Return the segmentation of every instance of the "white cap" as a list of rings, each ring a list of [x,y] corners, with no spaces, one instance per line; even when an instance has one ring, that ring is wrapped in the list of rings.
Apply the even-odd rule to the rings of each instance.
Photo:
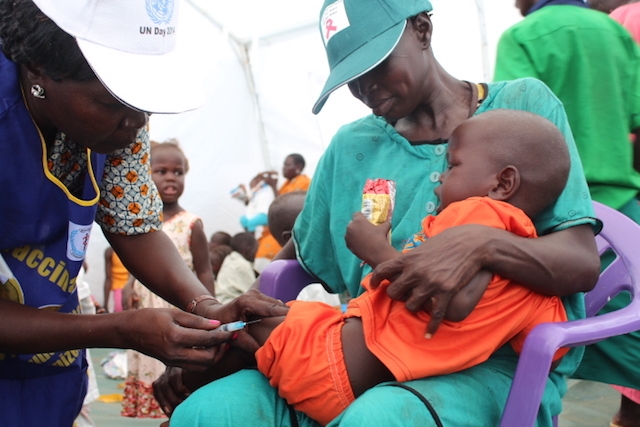
[[[204,103],[204,97],[196,79],[190,77],[194,67],[176,47],[178,12],[180,0],[33,0],[40,10],[67,33],[75,37],[84,56],[95,73],[108,90],[122,102],[139,110],[155,113],[177,113],[197,108]]]

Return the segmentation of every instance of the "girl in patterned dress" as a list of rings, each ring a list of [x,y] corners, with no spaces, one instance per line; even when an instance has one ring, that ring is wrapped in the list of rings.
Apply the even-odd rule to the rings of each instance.
[[[185,176],[188,171],[188,161],[175,139],[162,143],[151,142],[151,168],[153,180],[163,201],[163,230],[170,238],[178,250],[185,262],[207,289],[214,295],[214,279],[209,259],[208,244],[201,219],[193,213],[187,211],[179,205],[179,199],[184,192]],[[152,383],[165,371],[165,365],[158,360],[133,350],[127,350],[128,371],[121,414],[123,416],[141,418],[160,418],[166,417],[153,395]],[[137,295],[138,303],[136,308],[169,308],[173,306],[151,291],[138,281],[132,280],[133,292]]]

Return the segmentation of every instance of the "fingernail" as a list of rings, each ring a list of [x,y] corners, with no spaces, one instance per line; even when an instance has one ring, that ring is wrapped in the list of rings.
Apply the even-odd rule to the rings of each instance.
[[[209,319],[210,324],[217,326],[221,324],[222,323],[218,320],[213,319]]]
[[[231,338],[231,340],[235,340],[237,339],[239,335],[238,333],[234,333]]]
[[[432,338],[432,334],[430,333],[426,333],[424,337],[426,338],[424,339],[430,339]]]
[[[225,351],[228,351],[230,349],[231,345],[230,343],[226,343],[225,348],[226,346]]]

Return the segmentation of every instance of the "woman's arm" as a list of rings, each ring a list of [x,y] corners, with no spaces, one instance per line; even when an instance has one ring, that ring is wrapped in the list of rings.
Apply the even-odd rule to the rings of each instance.
[[[392,298],[406,301],[407,308],[414,313],[424,308],[429,299],[433,305],[431,313],[432,319],[426,332],[433,334],[444,317],[453,296],[463,287],[482,269],[487,270],[513,280],[542,294],[562,296],[592,290],[599,277],[600,263],[591,226],[587,225],[576,226],[534,239],[519,237],[507,231],[479,225],[465,225],[451,228],[427,240],[417,248],[380,265],[374,270],[370,284],[375,287],[385,278],[392,282],[387,291]]]
[[[211,294],[191,271],[183,260],[172,242],[164,232],[158,231],[149,233],[136,235],[124,235],[109,233],[104,233],[107,239],[126,267],[133,276],[154,292],[180,309],[186,309],[191,300],[201,295]],[[200,302],[196,308],[200,308],[218,302],[216,301],[208,300]]]
[[[215,295],[215,291],[214,278],[211,266],[209,249],[208,248],[208,243],[201,220],[197,220],[194,224],[191,235],[190,250],[192,254],[194,269],[198,279],[207,289],[211,295]]]
[[[154,292],[177,307],[186,310],[194,299],[210,293],[190,270],[167,235],[161,231],[144,234],[127,236],[105,233],[112,246],[132,275]],[[284,304],[257,291],[250,291],[230,302],[223,305],[213,298],[200,300],[195,306],[193,313],[210,319],[215,319],[224,323],[240,320],[246,320],[250,317],[267,317],[286,314],[288,309]],[[254,351],[259,345],[247,334],[241,332],[236,344],[248,351]]]
[[[146,309],[99,315],[88,315],[65,313],[36,309],[6,300],[0,298],[0,321],[4,325],[0,330],[0,353],[39,353],[84,348],[104,347],[111,348],[132,348],[156,358],[167,364],[196,370],[212,364],[221,356],[219,345],[229,341],[231,337],[231,333],[211,332],[217,325],[204,318],[172,309]]]

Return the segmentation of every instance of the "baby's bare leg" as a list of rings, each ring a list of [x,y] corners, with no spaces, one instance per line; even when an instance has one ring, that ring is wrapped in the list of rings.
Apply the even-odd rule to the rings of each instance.
[[[256,363],[254,355],[237,347],[233,347],[232,341],[231,346],[226,352],[223,358],[206,371],[185,371],[183,375],[183,380],[186,386],[192,391],[203,385],[236,372],[242,369],[255,367]],[[258,323],[252,324],[247,327],[247,332],[262,346],[273,330],[277,326],[284,320],[285,316],[277,316],[279,317],[264,318]]]
[[[365,342],[361,318],[347,318],[341,332],[343,350],[346,367],[349,378],[354,395],[357,397],[364,393],[365,391],[382,382],[391,381],[395,379],[389,370],[368,349]]]

